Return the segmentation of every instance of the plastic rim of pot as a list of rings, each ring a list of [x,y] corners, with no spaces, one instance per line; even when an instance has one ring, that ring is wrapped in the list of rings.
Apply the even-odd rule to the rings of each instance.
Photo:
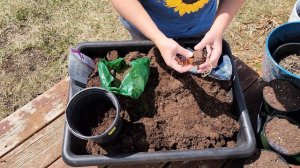
[[[288,80],[298,87],[299,89],[300,87],[300,76],[294,74],[288,71],[279,65],[273,57],[275,50],[279,47],[284,44],[291,43],[300,43],[300,22],[289,22],[291,23],[286,23],[279,26],[273,30],[272,30],[267,37],[266,41],[265,50],[265,54],[263,60],[262,68],[263,72],[263,79],[266,81],[270,81],[276,79],[284,79]]]
[[[120,133],[122,126],[122,121],[120,115],[120,106],[118,100],[114,94],[102,88],[98,87],[90,87],[92,88],[87,88],[82,90],[73,96],[69,102],[67,106],[66,113],[66,121],[70,131],[73,134],[77,137],[86,140],[91,140],[95,141],[99,143],[106,143],[111,141],[116,138],[119,133]],[[83,126],[80,124],[80,118],[81,116],[79,115],[90,101],[97,101],[105,103],[111,103],[115,109],[116,111],[116,116],[114,119],[113,123],[102,133],[98,135],[90,136],[85,135],[78,131],[79,126]]]
[[[296,21],[300,21],[300,0],[298,0],[296,1],[291,13],[288,21],[291,22]]]
[[[267,151],[271,153],[274,153],[277,157],[278,155],[278,158],[284,162],[287,166],[289,166],[287,162],[282,156],[275,152],[271,150],[265,149],[256,149],[262,151]],[[251,155],[249,158],[245,160],[245,162],[251,157]],[[246,166],[244,162],[243,168]]]
[[[263,95],[263,101],[264,107],[266,111],[266,113],[272,116],[277,115],[285,115],[298,112],[300,111],[300,107],[292,111],[283,111],[278,109],[267,102],[264,93]],[[289,80],[281,79],[274,79],[277,80],[282,80],[290,82]],[[269,82],[275,81],[273,80]],[[293,85],[292,82],[291,84]]]
[[[272,119],[276,117],[281,118],[287,119],[289,121],[295,124],[299,125],[296,121],[286,116],[280,115],[275,115],[275,116],[267,118],[266,122],[265,122],[262,130],[260,134],[261,140],[264,148],[267,149],[271,150],[272,149],[280,154],[290,157],[292,157],[296,162],[300,163],[300,150],[298,153],[294,154],[288,154],[285,152],[279,149],[277,149],[279,148],[275,146],[271,144],[270,144],[265,134],[265,128],[268,122],[272,120]]]

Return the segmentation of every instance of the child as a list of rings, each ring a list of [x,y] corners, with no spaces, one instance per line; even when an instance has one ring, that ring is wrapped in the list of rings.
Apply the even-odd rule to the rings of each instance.
[[[200,50],[206,47],[208,54],[206,62],[197,67],[197,72],[202,73],[212,69],[210,67],[216,67],[222,51],[222,37],[225,30],[245,0],[220,0],[219,5],[217,0],[135,0],[111,0],[113,6],[122,17],[122,21],[124,25],[130,32],[134,39],[138,39],[147,38],[153,41],[160,51],[163,58],[167,65],[171,67],[177,71],[182,73],[190,70],[194,66],[190,65],[184,66],[179,65],[175,58],[178,53],[186,57],[190,57],[194,54],[192,52],[182,47],[175,41],[171,38],[198,38],[205,37],[193,48],[196,50]]]

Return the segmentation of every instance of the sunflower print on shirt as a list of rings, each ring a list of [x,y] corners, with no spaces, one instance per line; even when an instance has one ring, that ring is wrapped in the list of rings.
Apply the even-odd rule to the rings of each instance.
[[[189,14],[193,12],[197,12],[200,9],[204,7],[204,5],[208,3],[210,1],[208,0],[165,0],[165,6],[170,8],[174,8],[174,11],[179,13],[180,16],[182,16],[186,14],[186,13]]]

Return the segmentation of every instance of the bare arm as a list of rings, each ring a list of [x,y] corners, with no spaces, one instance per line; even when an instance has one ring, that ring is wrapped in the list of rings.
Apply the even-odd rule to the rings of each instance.
[[[202,41],[195,46],[195,50],[201,49],[205,47],[211,52],[211,55],[209,60],[215,68],[222,52],[222,38],[225,31],[236,14],[241,7],[244,2],[244,0],[220,0],[220,2],[216,17],[211,28],[210,29],[206,34]],[[211,63],[207,62],[199,66],[199,71],[202,72],[208,69],[209,69],[210,64]]]
[[[157,27],[148,14],[138,0],[111,0],[113,6],[120,15],[131,23],[138,29],[147,37],[154,42],[158,41],[160,39],[166,38],[166,37]]]
[[[167,65],[179,72],[185,72],[189,70],[192,66],[187,66],[183,67],[179,65],[175,59],[176,54],[180,54],[184,56],[189,57],[193,54],[179,45],[173,40],[165,36],[158,28],[152,20],[148,14],[138,0],[111,0],[113,6],[120,15],[134,25],[138,29],[147,37],[154,42],[159,49]]]
[[[244,0],[220,0],[220,2],[216,17],[214,22],[210,30],[211,31],[215,32],[215,33],[223,35],[223,34],[233,18],[241,7],[244,2]]]

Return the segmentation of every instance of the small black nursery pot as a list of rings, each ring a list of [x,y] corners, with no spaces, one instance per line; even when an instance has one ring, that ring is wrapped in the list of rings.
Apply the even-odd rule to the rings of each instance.
[[[72,134],[79,138],[86,140],[91,140],[95,141],[99,143],[104,143],[112,141],[118,135],[121,130],[122,125],[122,121],[120,115],[120,106],[118,101],[114,94],[102,88],[92,87],[83,90],[74,95],[68,105],[66,111],[66,120],[70,130]]]

